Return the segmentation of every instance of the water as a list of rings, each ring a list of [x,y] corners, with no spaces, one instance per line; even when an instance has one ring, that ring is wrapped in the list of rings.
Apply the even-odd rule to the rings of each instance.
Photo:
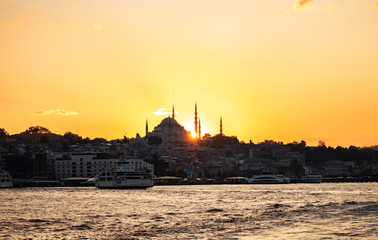
[[[102,190],[90,187],[84,188],[40,188],[0,189],[0,239],[246,239],[378,239],[378,183],[324,183],[319,184],[254,185],[208,185],[186,186],[157,186],[144,190]]]

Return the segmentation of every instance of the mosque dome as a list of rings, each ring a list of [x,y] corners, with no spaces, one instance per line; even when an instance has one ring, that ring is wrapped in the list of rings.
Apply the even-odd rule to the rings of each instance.
[[[163,119],[161,123],[160,122],[159,127],[163,129],[167,127],[179,126],[178,122],[173,118],[172,117],[168,117],[164,119]]]
[[[246,163],[257,163],[258,162],[256,158],[252,156],[251,156],[246,159],[245,160]]]
[[[162,139],[163,146],[168,146],[171,144],[181,144],[192,143],[192,139],[190,137],[189,133],[185,128],[185,127],[180,124],[176,121],[174,111],[174,106],[172,109],[172,116],[167,117],[162,120],[159,125],[156,126],[152,132],[148,132],[148,126],[146,122],[146,137],[148,138],[152,136],[157,136]],[[195,114],[197,114],[197,109],[195,105]],[[197,115],[195,115],[195,119],[197,119]],[[197,124],[197,120],[195,120],[195,124]]]

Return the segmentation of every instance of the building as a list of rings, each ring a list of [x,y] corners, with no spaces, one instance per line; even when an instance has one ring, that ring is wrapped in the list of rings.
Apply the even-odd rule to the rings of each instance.
[[[178,123],[175,119],[171,117],[166,117],[168,118],[163,119],[159,125],[155,127],[153,131],[147,134],[147,138],[149,137],[156,136],[162,139],[162,143],[163,145],[167,145],[171,144],[178,145],[187,144],[191,142],[190,132],[186,131],[184,127]]]
[[[172,117],[168,117],[162,120],[160,124],[156,126],[152,132],[148,132],[148,122],[146,122],[146,137],[149,138],[154,136],[162,139],[162,143],[165,147],[171,144],[176,145],[184,145],[189,144],[192,140],[190,134],[190,132],[186,130],[183,126],[178,123],[175,118],[174,108],[173,106],[172,113]]]
[[[89,178],[100,174],[103,170],[108,169],[113,167],[115,162],[117,161],[118,157],[114,156],[110,156],[105,154],[87,153],[68,153],[64,154],[54,154],[55,162],[55,171],[56,179],[59,180],[66,178],[75,177],[85,177]]]
[[[350,174],[348,170],[348,165],[344,162],[340,160],[333,160],[326,162],[326,164],[324,167],[324,175],[327,176],[331,177],[344,176],[350,175]]]
[[[249,157],[241,161],[239,168],[240,171],[247,171],[249,170],[254,171],[258,171],[263,172],[266,168],[258,159],[254,157],[254,149],[252,144],[250,142]]]

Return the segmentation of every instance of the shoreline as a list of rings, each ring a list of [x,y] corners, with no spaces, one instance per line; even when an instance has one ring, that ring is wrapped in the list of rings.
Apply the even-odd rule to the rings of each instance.
[[[40,181],[36,182],[32,181],[19,181],[21,182],[16,182],[12,188],[37,187],[94,187],[94,185],[89,185],[82,182],[77,182],[70,184],[63,184],[58,181],[45,181],[47,182]],[[154,186],[167,186],[190,185],[233,185],[237,184],[258,185],[265,185],[263,184],[257,184],[242,182],[228,182],[225,180],[217,180],[210,182],[190,181],[186,181],[171,183],[155,183]],[[321,183],[355,183],[374,182],[378,182],[378,177],[336,177],[334,178],[323,178]],[[279,184],[298,184],[302,183],[315,184],[320,184],[318,183],[311,183],[303,181],[297,180],[291,180],[290,183],[276,183]],[[271,185],[270,183],[266,185]]]

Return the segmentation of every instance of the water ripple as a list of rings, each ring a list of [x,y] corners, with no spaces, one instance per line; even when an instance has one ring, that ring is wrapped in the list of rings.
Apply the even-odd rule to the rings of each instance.
[[[378,183],[339,184],[300,184],[278,185],[227,185],[181,186],[158,186],[145,190],[101,190],[94,188],[32,188],[0,190],[0,198],[3,202],[0,206],[0,239],[173,239],[340,239],[376,239],[378,235],[377,225],[378,207]]]

